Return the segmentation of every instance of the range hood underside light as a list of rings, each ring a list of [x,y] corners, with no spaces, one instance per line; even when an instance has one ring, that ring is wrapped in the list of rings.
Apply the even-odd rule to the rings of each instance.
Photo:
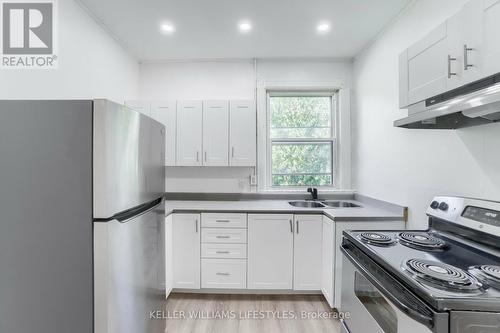
[[[394,126],[398,127],[414,129],[454,129],[480,125],[500,121],[500,73],[495,76],[470,84],[465,87],[459,88],[461,95],[458,95],[456,90],[444,94],[438,97],[442,101],[433,105],[431,101],[438,99],[435,97],[414,105],[410,106],[411,113],[408,117],[394,121]]]

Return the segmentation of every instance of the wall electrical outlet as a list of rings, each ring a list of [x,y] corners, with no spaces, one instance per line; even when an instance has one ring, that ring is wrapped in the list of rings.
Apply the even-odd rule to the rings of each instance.
[[[257,185],[257,176],[255,175],[251,175],[250,178],[250,185],[254,186]]]

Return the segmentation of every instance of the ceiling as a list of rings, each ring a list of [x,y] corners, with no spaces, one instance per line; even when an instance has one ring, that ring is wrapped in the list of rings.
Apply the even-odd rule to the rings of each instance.
[[[234,0],[77,0],[89,10],[128,51],[141,61],[152,61],[186,59],[261,58],[284,57],[353,57],[385,27],[411,0]],[[249,33],[241,33],[238,29],[238,23],[242,20],[249,20],[253,27]],[[160,25],[166,21],[175,25],[175,32],[170,34],[160,32]],[[321,34],[315,30],[320,22],[329,22],[332,28],[329,32]]]

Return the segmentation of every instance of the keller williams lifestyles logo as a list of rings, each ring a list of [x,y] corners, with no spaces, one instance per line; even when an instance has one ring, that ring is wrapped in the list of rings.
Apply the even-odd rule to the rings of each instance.
[[[0,0],[0,7],[1,31],[0,35],[2,48],[0,68],[5,69],[56,69],[58,64],[57,47],[56,0],[39,0],[35,1],[25,0]]]

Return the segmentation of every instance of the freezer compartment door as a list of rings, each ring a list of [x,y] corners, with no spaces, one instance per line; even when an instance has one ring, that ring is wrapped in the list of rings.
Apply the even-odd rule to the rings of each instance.
[[[95,218],[108,218],[115,214],[151,201],[163,195],[165,191],[165,169],[164,165],[165,143],[165,127],[158,122],[126,107],[106,100],[94,100],[93,159],[93,187],[94,195],[93,214]]]
[[[94,301],[95,333],[142,333],[157,332],[158,321],[149,318],[150,312],[161,309],[164,292],[160,292],[159,278],[160,264],[162,260],[162,256],[159,250],[160,225],[164,215],[164,207],[162,203],[140,215],[125,221],[112,220],[107,222],[94,222]]]

